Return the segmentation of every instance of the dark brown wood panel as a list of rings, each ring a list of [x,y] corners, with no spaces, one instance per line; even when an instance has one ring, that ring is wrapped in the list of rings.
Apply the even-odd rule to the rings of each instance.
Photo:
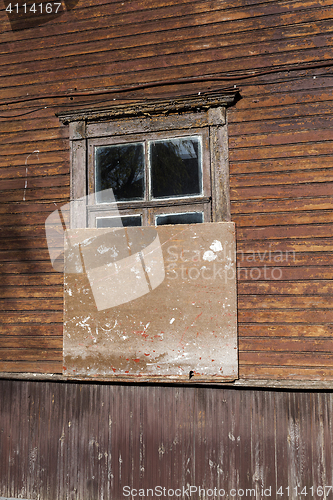
[[[1,330],[1,335],[10,337],[15,336],[29,336],[36,337],[57,336],[62,338],[62,324],[61,323],[57,324],[53,324],[51,329],[49,325],[37,325],[21,324],[23,325],[6,324],[2,325]]]
[[[23,299],[1,299],[0,302],[2,311],[18,311],[16,310],[24,311],[22,310],[33,311],[39,310],[41,311],[45,310],[50,311],[62,311],[63,307],[63,303],[62,298],[57,299],[53,298],[37,298]]]
[[[237,84],[242,99],[228,111],[231,210],[237,229],[238,318],[240,342],[240,377],[250,379],[292,379],[333,380],[330,357],[332,332],[332,254],[333,250],[332,157],[332,56],[333,0],[268,1],[256,0],[229,0],[223,4],[198,0],[139,0],[126,2],[81,0],[74,9],[42,25],[13,32],[3,6],[0,11],[0,177],[1,185],[0,210],[1,224],[0,257],[1,335],[0,371],[61,373],[62,295],[62,274],[54,272],[49,261],[44,228],[45,219],[57,206],[68,202],[70,191],[68,127],[60,124],[54,112],[79,105],[104,105],[102,101],[167,97],[187,93],[197,93]],[[74,96],[81,91],[87,93],[163,81],[174,84],[116,94]],[[215,76],[226,79],[221,81],[184,84],[180,79]]]
[[[267,213],[265,214],[247,215],[241,214],[243,215],[234,216],[234,222],[240,227],[253,226],[284,225],[307,224],[333,223],[333,212],[329,210],[318,211],[304,212],[279,212],[272,214]]]
[[[289,198],[293,199],[298,198],[312,198],[318,196],[331,196],[333,183],[315,183],[311,183],[289,186],[260,186],[254,187],[234,188],[231,183],[231,188],[230,192],[232,201],[236,200],[263,199],[284,199]],[[278,204],[277,200],[275,204]]]
[[[45,338],[40,336],[30,336],[26,337],[22,335],[14,337],[12,336],[5,336],[1,335],[1,348],[16,349],[32,349],[36,350],[43,349],[55,349],[62,350],[62,337],[49,337]]]
[[[317,324],[313,323],[309,325],[299,324],[301,323],[289,324],[287,329],[283,323],[273,325],[270,323],[264,323],[256,325],[249,323],[239,326],[240,339],[248,337],[256,338],[257,336],[271,338],[297,337],[297,340],[303,340],[309,337],[315,337],[319,342],[326,339],[330,340],[333,332],[333,325],[329,324]]]
[[[297,214],[301,214],[301,211],[318,211],[318,213],[328,210],[329,211],[333,209],[333,203],[331,197],[328,195],[326,196],[314,198],[310,197],[295,199],[284,199],[282,204],[277,204],[275,199],[261,200],[256,200],[256,199],[249,201],[246,200],[242,201],[232,201],[231,204],[234,215],[234,217],[238,217],[240,215],[251,214],[255,213],[256,214],[271,213],[273,212],[278,213],[282,212],[287,213],[295,211]]]
[[[250,390],[225,388],[172,387],[66,383],[1,380],[0,385],[0,414],[2,425],[2,459],[0,463],[0,492],[7,498],[36,498],[36,492],[44,498],[50,497],[55,500],[67,498],[122,498],[125,486],[145,490],[160,485],[162,492],[180,488],[180,500],[188,498],[187,485],[197,485],[209,493],[215,488],[234,493],[232,488],[248,491],[248,496],[259,497],[263,488],[278,498],[277,491],[284,492],[305,487],[308,493],[312,485],[332,484],[332,439],[331,414],[333,405],[331,392]],[[315,378],[332,377],[331,370],[323,368],[314,368]],[[302,377],[308,377],[309,369],[303,368]],[[276,368],[267,367],[274,377]],[[46,367],[52,368],[51,361]]]
[[[63,288],[62,284],[58,285],[59,286],[53,285],[52,287],[48,286],[23,286],[19,287],[14,285],[8,286],[7,283],[6,287],[1,290],[1,299],[27,298],[39,298],[43,299],[51,297],[63,298]]]

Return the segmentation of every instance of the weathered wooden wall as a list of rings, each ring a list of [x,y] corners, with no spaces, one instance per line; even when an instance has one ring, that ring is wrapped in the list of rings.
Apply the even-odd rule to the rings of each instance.
[[[332,267],[332,56],[333,0],[245,0],[218,2],[199,0],[144,0],[120,2],[109,0],[80,0],[74,9],[40,26],[12,31],[2,2],[0,13],[0,116],[1,240],[0,244],[1,290],[0,370],[7,372],[61,372],[62,363],[62,276],[53,272],[48,257],[44,232],[44,220],[56,206],[69,200],[69,177],[68,128],[60,125],[54,113],[70,106],[107,101],[176,95],[238,85],[242,98],[229,112],[229,134],[232,216],[237,226],[238,258],[240,267],[249,269],[239,273],[239,321],[240,377],[250,379],[332,379]],[[138,86],[151,83],[152,87],[111,94],[89,95],[117,87]],[[193,84],[180,81],[189,78],[206,79]],[[286,250],[295,250],[295,257],[286,258]],[[283,262],[273,260],[282,253]]]
[[[213,498],[242,498],[242,494],[229,495],[231,489],[255,489],[256,493],[243,494],[243,498],[324,498],[316,487],[332,486],[332,446],[333,436],[332,423],[333,399],[331,393],[260,391],[199,387],[185,388],[166,386],[122,386],[41,382],[22,382],[1,380],[0,385],[0,496],[33,499],[70,500],[123,499],[123,486],[129,486],[136,489],[160,487],[173,490],[195,486],[207,489],[223,489],[227,493]],[[181,494],[178,498],[202,498],[192,490],[192,495]],[[262,488],[271,490],[271,494],[261,495]],[[160,498],[177,498],[177,495],[167,494]],[[332,491],[325,498],[331,498]]]

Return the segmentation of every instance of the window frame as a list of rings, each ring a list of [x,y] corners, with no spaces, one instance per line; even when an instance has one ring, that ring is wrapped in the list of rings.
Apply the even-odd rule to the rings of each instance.
[[[91,195],[92,204],[87,207],[88,227],[96,227],[94,221],[104,213],[105,214],[113,207],[105,203],[95,203],[95,184],[96,180],[95,165],[95,157],[96,147],[113,145],[143,143],[144,145],[145,163],[145,170],[146,184],[150,181],[148,161],[148,154],[149,142],[186,137],[199,137],[201,144],[201,194],[170,197],[145,199],[141,200],[118,201],[117,205],[120,215],[130,215],[140,214],[142,217],[142,225],[155,225],[154,220],[157,214],[178,212],[182,210],[185,212],[202,211],[204,215],[204,222],[211,222],[211,176],[210,161],[209,132],[208,127],[204,127],[197,129],[191,129],[189,136],[188,130],[176,130],[164,132],[164,131],[127,135],[115,136],[107,138],[88,138],[87,144],[88,150],[88,166],[87,170],[88,182],[88,194]],[[146,192],[144,197],[148,197]]]
[[[159,138],[188,136],[204,134],[207,144],[201,153],[209,156],[209,166],[211,193],[204,190],[204,197],[183,197],[184,204],[190,211],[211,203],[211,216],[206,212],[203,220],[215,222],[230,221],[229,171],[228,158],[228,140],[226,108],[235,102],[238,90],[211,94],[180,97],[171,100],[138,102],[134,104],[111,105],[100,109],[77,110],[56,114],[62,123],[69,126],[70,154],[70,197],[71,201],[83,198],[94,191],[94,183],[92,179],[92,171],[94,165],[92,145],[99,143],[131,143],[135,137],[154,137]],[[71,215],[70,228],[87,228],[92,222],[92,216],[87,214],[94,213],[97,218],[108,210],[100,203],[97,209],[80,210]],[[167,200],[160,198],[153,201],[154,207],[165,207],[165,210],[172,210],[172,204]],[[129,211],[126,202],[118,202],[125,215],[136,214],[133,210]],[[177,212],[182,204],[178,198],[175,205]]]

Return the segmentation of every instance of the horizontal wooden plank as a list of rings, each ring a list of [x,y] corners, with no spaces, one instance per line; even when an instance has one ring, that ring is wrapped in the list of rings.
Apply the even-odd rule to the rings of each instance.
[[[16,312],[14,315],[13,312],[4,312],[0,311],[0,319],[1,323],[6,324],[14,324],[16,325],[25,323],[38,324],[61,323],[63,322],[63,316],[62,312],[55,311],[43,312],[38,311],[30,312]]]
[[[252,280],[247,282],[238,281],[237,288],[238,296],[252,294],[267,294],[300,295],[304,296],[309,295],[333,295],[333,282],[330,280],[324,280],[284,281],[276,280],[258,281]]]
[[[333,185],[333,183],[326,182],[328,183],[316,183],[287,186],[282,185],[277,187],[273,186],[234,188],[230,188],[230,196],[233,201],[255,199],[283,199],[283,203],[285,198],[299,198],[310,197],[312,198],[320,196],[331,196]]]
[[[56,209],[54,203],[50,203],[46,201],[38,201],[33,202],[24,202],[2,203],[0,201],[0,210],[1,218],[5,213],[4,218],[9,214],[25,214],[29,213],[32,214],[37,212],[43,214],[45,218]]]
[[[47,249],[47,243],[45,233],[45,226],[41,225],[36,227],[26,228],[26,231],[23,231],[23,227],[16,228],[13,226],[10,237],[10,230],[7,230],[6,236],[3,236],[3,239],[0,239],[0,251],[11,251],[13,252],[22,250],[29,251],[29,249]]]
[[[236,276],[237,280],[241,282],[249,282],[266,281],[271,282],[284,281],[319,280],[328,280],[333,279],[333,272],[331,266],[313,266],[309,267],[305,266],[289,267],[284,267],[281,265],[271,265],[258,266],[254,265],[250,267],[244,266],[240,263],[237,267]],[[215,269],[218,269],[217,264]],[[215,271],[215,272],[217,276],[217,271]],[[223,270],[223,265],[221,269]]]
[[[65,163],[45,164],[41,166],[31,165],[27,164],[28,168],[28,180],[38,177],[43,177],[46,175],[53,177],[57,175],[69,175],[69,162]],[[10,166],[6,168],[4,167],[0,168],[0,175],[1,183],[3,179],[15,179],[24,178],[24,181],[27,176],[26,166]]]
[[[76,31],[91,30],[95,29],[99,26],[110,26],[113,30],[117,26],[125,26],[140,22],[143,23],[149,20],[166,20],[173,17],[187,17],[192,13],[199,17],[201,13],[212,11],[216,17],[216,12],[226,12],[223,20],[249,19],[254,15],[266,17],[270,15],[275,17],[281,14],[287,17],[294,13],[298,14],[298,20],[303,20],[308,12],[313,14],[313,10],[318,10],[318,5],[315,1],[305,2],[294,2],[294,6],[290,2],[276,2],[272,7],[272,2],[254,1],[244,1],[240,7],[238,0],[233,0],[225,4],[220,4],[207,7],[207,2],[192,0],[190,12],[188,7],[189,1],[184,0],[180,2],[165,2],[157,4],[151,0],[147,2],[140,2],[130,3],[124,7],[124,3],[113,3],[111,12],[110,5],[102,7],[103,3],[99,4],[99,8],[95,5],[83,8],[79,5],[68,15],[57,18],[57,22],[51,23],[47,26],[36,27],[34,31],[35,37],[42,37],[59,33],[66,33],[66,25],[68,25],[68,32],[72,33]],[[11,41],[8,32],[1,35],[0,42]],[[27,39],[27,33],[18,32],[17,41]],[[329,1],[321,1],[320,5],[322,10],[331,5]],[[230,16],[234,8],[239,11]],[[147,18],[143,18],[144,12]],[[92,21],[89,27],[88,21]]]
[[[328,210],[323,211],[304,212],[283,212],[272,214],[243,215],[233,215],[232,220],[236,223],[237,227],[274,226],[279,225],[294,225],[325,224],[333,222],[333,212]]]
[[[285,132],[281,131],[273,132],[268,129],[265,133],[259,134],[261,133],[255,134],[229,137],[229,146],[233,151],[239,148],[243,150],[246,148],[262,148],[268,146],[272,149],[273,146],[288,145],[300,143],[312,143],[332,140],[332,136],[333,132],[332,127],[332,122],[326,127],[310,130],[307,129],[306,125],[300,130],[288,130]]]
[[[40,38],[57,34],[66,33],[66,24],[68,33],[82,32],[108,26],[114,31],[121,25],[128,36],[128,27],[134,24],[136,28],[141,21],[143,28],[134,32],[153,31],[153,27],[149,23],[158,24],[157,29],[164,29],[158,21],[163,20],[165,25],[169,22],[170,27],[177,22],[178,29],[192,23],[188,22],[191,17],[200,17],[212,13],[215,18],[228,24],[245,18],[249,23],[254,16],[261,28],[274,24],[274,20],[278,18],[275,23],[279,25],[279,17],[283,16],[282,24],[292,24],[290,17],[294,14],[298,14],[297,19],[306,22],[309,13],[313,14],[313,9],[318,9],[318,5],[309,2],[305,3],[296,2],[292,7],[289,2],[278,2],[274,10],[266,1],[261,8],[260,2],[239,6],[234,11],[237,2],[230,2],[225,6],[220,4],[207,7],[206,2],[198,2],[192,1],[190,12],[185,2],[181,2],[181,6],[155,6],[147,9],[147,4],[142,8],[136,7],[124,12],[116,7],[123,4],[117,3],[113,4],[111,13],[110,7],[106,10],[102,6],[82,9],[76,8],[69,15],[58,17],[57,22],[51,23],[47,26],[41,26],[34,29],[35,38]],[[17,41],[27,39],[26,33],[18,32]],[[0,41],[10,41],[9,33],[3,33]],[[331,6],[329,2],[321,2],[322,11]],[[209,18],[201,19],[202,24],[209,24]],[[267,16],[271,17],[270,23],[264,23]],[[186,19],[180,26],[182,16]],[[225,32],[231,30],[226,27]],[[67,23],[63,22],[66,18]]]
[[[17,154],[17,148],[13,152],[13,148],[2,144],[3,149],[6,153],[6,156],[0,156],[0,171],[9,167],[22,167],[26,168],[26,162],[27,160],[28,169],[35,165],[39,167],[46,165],[66,163],[69,165],[69,143],[67,142],[64,150],[59,150],[47,151],[40,149],[38,154],[32,154],[38,147],[34,148],[33,143],[26,143],[29,150],[24,147],[21,153]],[[39,147],[41,143],[39,142]]]
[[[45,337],[38,336],[36,337],[30,336],[26,337],[20,336],[7,336],[1,335],[0,339],[1,343],[1,349],[15,349],[19,350],[23,349],[46,350],[62,350],[62,336],[57,337],[53,337],[49,336]]]
[[[10,287],[41,286],[63,286],[63,274],[54,272],[52,273],[17,274],[7,275],[2,277],[1,286],[1,293],[5,287],[9,291]]]
[[[66,106],[66,101],[68,105],[79,104],[82,98],[76,97],[66,98],[66,92],[74,87],[78,91],[87,91],[87,89],[105,89],[110,88],[110,78],[107,76],[96,76],[92,77],[87,73],[84,75],[75,75],[72,71],[71,79],[67,80],[62,76],[60,80],[53,79],[52,81],[43,83],[43,95],[51,95],[55,93],[62,93],[65,101],[57,100],[57,106]],[[204,71],[209,71],[209,75],[221,77],[222,65],[217,73],[218,66],[216,64],[208,68],[197,68],[197,66],[189,65],[187,69],[184,67],[182,75],[179,74],[179,68],[173,72],[160,69],[148,71],[143,71],[144,75],[129,72],[125,75],[113,75],[113,85],[123,87],[125,77],[127,86],[159,81],[163,80],[170,81],[170,78],[176,81],[180,76],[192,78],[204,76]],[[175,96],[186,91],[184,85],[180,84],[164,88],[160,87],[127,95],[131,99],[134,97],[142,98],[143,96],[154,98],[164,95],[165,97],[170,96],[170,92],[173,92]],[[327,90],[321,92],[316,89],[303,92],[304,102],[327,101],[332,100],[332,93]],[[277,96],[275,104],[274,97],[266,102],[266,106],[283,105],[285,100],[289,100],[289,104],[299,103],[301,98],[299,94],[300,93],[282,96],[283,92]],[[23,84],[20,87],[20,96],[24,96],[28,94],[36,97],[40,96],[39,87],[39,83]],[[4,88],[2,92],[3,102],[7,102],[18,97],[17,87]],[[189,93],[197,92],[198,84],[194,86],[188,85]],[[49,98],[41,102],[51,106],[56,104]],[[259,102],[258,98],[249,100],[248,106],[253,105],[253,101]],[[125,94],[119,94],[118,99],[124,98]],[[221,87],[221,82],[219,85],[215,84],[216,89]],[[246,70],[244,64],[240,71]],[[31,103],[27,101],[26,105],[31,107]],[[23,109],[22,102],[19,109]],[[241,81],[242,87],[246,84]],[[264,99],[261,105],[265,105]],[[231,84],[228,80],[227,85]],[[86,96],[85,101],[89,100]],[[60,112],[61,107],[57,108]],[[257,86],[257,95],[259,90]],[[201,84],[199,88],[203,88]]]
[[[69,186],[69,174],[65,175],[47,175],[47,172],[45,172],[46,175],[39,177],[30,176],[28,171],[28,176],[18,179],[5,179],[1,180],[1,190],[2,192],[6,190],[25,191],[31,193],[32,190],[39,188],[47,188],[51,187],[54,188],[59,186],[65,188]]]
[[[332,323],[333,319],[333,311],[321,310],[315,310],[311,311],[307,310],[297,310],[287,309],[282,311],[275,309],[270,311],[258,309],[254,311],[248,310],[238,310],[238,322],[241,323],[287,323],[317,323],[321,324],[328,323]]]
[[[279,173],[275,173],[271,172],[266,174],[262,173],[255,173],[253,174],[249,172],[247,174],[235,175],[230,175],[230,184],[232,188],[235,188],[249,186],[257,186],[286,185],[298,183],[300,184],[305,183],[333,182],[333,168],[327,169],[306,170],[295,172],[292,171]],[[333,136],[333,129],[332,134]]]
[[[240,338],[245,337],[264,337],[268,338],[277,337],[314,337],[318,339],[324,339],[326,338],[331,339],[333,334],[333,324],[312,324],[308,325],[304,324],[282,324],[260,323],[254,324],[250,323],[248,324],[238,324],[238,333]]]
[[[311,352],[298,353],[290,352],[292,353],[272,352],[239,352],[239,358],[240,364],[245,365],[245,364],[256,365],[278,366],[301,367],[333,367],[333,359],[331,354],[318,353],[315,355]]]
[[[333,338],[329,339],[297,338],[254,338],[242,338],[239,341],[239,351],[242,352],[254,351],[259,352],[263,351],[268,353],[272,352],[276,353],[282,351],[295,353],[304,352],[315,353],[319,352],[323,353],[332,352],[333,348]]]
[[[2,227],[8,226],[12,227],[17,223],[19,227],[25,224],[29,224],[33,225],[35,224],[40,226],[45,225],[45,222],[48,216],[51,212],[47,213],[43,212],[39,213],[34,212],[29,214],[25,215],[21,213],[15,214],[6,214],[1,216]],[[16,260],[17,256],[24,253],[29,254],[25,248],[21,248],[21,252],[6,253],[0,251],[0,260]],[[36,256],[40,255],[37,258],[41,260],[47,257],[42,252],[33,254]],[[32,255],[32,252],[29,253]]]
[[[11,298],[6,299],[2,298],[0,300],[0,308],[3,312],[8,311],[63,311],[63,298],[42,298],[27,298],[26,299],[18,298],[11,299]]]
[[[3,192],[0,191],[0,196],[4,202],[9,203],[22,201],[23,202],[35,201],[39,200],[40,201],[44,200],[49,201],[62,203],[63,204],[69,201],[69,187],[65,186],[61,187],[45,186],[42,189],[40,188],[33,189],[29,188],[29,178],[28,180],[28,186],[26,189],[21,187],[17,190],[7,190]],[[50,185],[50,181],[44,181]],[[22,184],[23,180],[20,180],[20,184]]]
[[[51,323],[46,325],[40,324],[22,324],[18,325],[14,324],[3,324],[1,327],[0,336],[9,336],[12,338],[13,336],[24,337],[30,336],[37,337],[46,337],[44,336],[61,337],[62,339],[63,331],[63,323]]]
[[[313,102],[332,101],[331,89],[333,85],[331,77],[320,69],[315,75],[313,69],[302,69],[299,73],[295,71],[292,76],[287,72],[280,71],[279,74],[274,73],[251,78],[248,82],[245,82],[247,99],[242,100],[237,103],[237,110],[248,109],[252,107],[253,109],[260,108],[280,106],[287,106],[295,104],[301,104]],[[229,113],[233,114],[236,108],[232,108]],[[287,92],[286,96],[281,95]]]
[[[9,286],[5,283],[0,284],[0,295],[1,299],[11,299],[26,298],[24,299],[33,298],[63,298],[63,285],[41,286]]]
[[[51,261],[44,261],[38,262],[33,261],[29,262],[20,262],[0,263],[0,274],[6,275],[9,274],[22,274],[47,273],[51,273],[53,270],[51,263]],[[7,282],[7,276],[5,279]]]
[[[3,251],[0,250],[0,262],[16,262],[14,261],[26,262],[34,260],[35,261],[49,261],[50,259],[49,253],[47,249],[28,249],[22,248],[21,250]]]
[[[314,238],[318,237],[319,238],[331,237],[333,234],[333,228],[332,224],[298,224],[300,225],[286,226],[279,226],[240,228],[236,228],[236,236],[237,240],[251,240],[276,239]]]
[[[62,361],[55,361],[35,360],[30,361],[0,361],[0,372],[9,373],[51,373],[49,374],[55,373],[62,374]]]
[[[213,37],[203,42],[199,39],[183,40],[181,45],[177,42],[158,45],[158,60],[163,68],[166,64],[179,65],[178,61],[182,52],[192,62],[196,64],[211,60],[214,55],[217,60],[233,59],[237,57],[246,59],[250,53],[253,60],[262,54],[270,54],[274,52],[275,59],[279,59],[279,54],[297,51],[311,52],[314,45],[319,52],[320,47],[328,47],[333,43],[331,34],[323,34],[316,35],[277,40],[259,41],[249,39],[247,44],[240,44],[235,36],[234,43],[223,39],[225,37]],[[37,51],[37,57],[39,73],[48,74],[51,60],[55,70],[59,69],[60,63],[62,70],[84,66],[99,65],[103,67],[111,62],[115,63],[114,72],[120,72],[123,65],[120,63],[135,59],[138,70],[149,69],[151,65],[143,61],[156,57],[156,46],[147,45],[127,48],[120,48],[112,47],[112,51],[105,43],[99,47],[94,44],[89,45],[84,51],[82,43],[77,50],[71,46],[60,47],[55,58],[54,50],[49,50],[46,58],[42,57],[43,51]],[[1,72],[3,77],[10,76],[16,73],[20,74],[20,79],[23,75],[34,74],[35,61],[31,52],[26,58],[22,57],[16,58],[3,55],[0,59]],[[223,57],[220,51],[223,50]]]
[[[45,128],[32,130],[30,131],[26,130],[22,132],[0,134],[0,144],[18,144],[27,142],[30,143],[33,141],[39,142],[44,141],[50,141],[62,139],[67,141],[69,140],[68,135],[69,130],[68,127],[59,127],[59,124],[55,124],[57,128],[51,128],[49,124]]]
[[[319,381],[323,380],[328,381],[333,380],[333,369],[329,367],[324,366],[320,368],[304,367],[285,367],[257,366],[245,365],[241,364],[239,367],[239,376],[241,379],[252,380],[262,379],[279,380],[300,380]]]
[[[285,296],[267,295],[254,295],[238,296],[238,309],[270,309],[309,309],[313,310],[324,309],[333,309],[333,297],[329,296],[293,296],[289,295]]]
[[[307,239],[300,239],[270,240],[268,244],[266,240],[237,240],[237,250],[239,254],[241,251],[249,253],[258,252],[264,253],[270,250],[273,252],[275,251],[288,252],[331,252],[333,249],[333,242],[332,238],[312,238]]]
[[[1,139],[7,136],[10,136],[22,133],[32,132],[36,130],[59,129],[59,124],[61,129],[60,133],[63,138],[68,137],[68,127],[60,124],[58,117],[54,114],[53,110],[46,107],[41,109],[38,105],[38,114],[33,113],[29,114],[23,114],[23,116],[19,116],[19,120],[14,120],[10,121],[0,120],[0,134]],[[25,109],[24,112],[32,111],[36,109],[36,105],[30,104],[31,109]],[[19,108],[15,112],[12,111],[13,115],[17,114],[20,115],[23,109]],[[5,109],[1,109],[0,115],[5,114]],[[22,49],[19,43],[18,47]],[[28,44],[32,43],[31,39]],[[0,45],[0,53],[1,51],[1,43]]]
[[[203,44],[209,42],[210,37],[217,39],[229,47],[236,44],[252,43],[256,41],[276,40],[298,36],[308,37],[330,31],[332,27],[329,21],[319,21],[322,17],[319,12],[317,22],[305,23],[304,21],[311,13],[306,11],[301,13],[303,23],[299,26],[294,22],[284,27],[283,31],[275,28],[261,28],[260,31],[252,28],[250,34],[243,30],[245,24],[238,26],[243,20],[231,22],[225,21],[218,23],[192,27],[183,26],[181,30],[175,31],[160,31],[158,40],[155,33],[129,33],[131,25],[113,26],[112,30],[104,28],[77,31],[75,35],[71,34],[60,34],[56,37],[48,36],[46,46],[42,37],[28,41],[31,46],[30,51],[35,53],[37,60],[54,57],[54,47],[57,47],[57,56],[61,57],[74,53],[82,53],[89,52],[89,48],[93,46],[95,50],[105,49],[104,40],[108,39],[115,50],[133,47],[167,43],[169,41],[183,43],[194,38],[204,38]],[[16,54],[20,45],[13,43],[12,61],[8,58],[3,57],[3,62],[18,62],[22,56]],[[330,10],[330,7],[324,7],[323,10]],[[299,21],[299,14],[295,21]],[[227,7],[232,7],[228,2]],[[74,29],[72,24],[69,29]],[[4,57],[7,52],[3,51]],[[30,54],[26,53],[29,59]],[[196,15],[201,15],[197,11]]]
[[[319,213],[324,211],[333,209],[333,201],[331,197],[322,197],[312,198],[293,199],[285,199],[277,201],[272,199],[262,200],[254,200],[250,201],[246,200],[232,201],[231,204],[232,220],[240,214],[252,214],[254,213],[259,215],[267,212],[274,213],[272,212],[279,213],[284,212],[284,214],[296,211],[299,213],[303,210],[306,211],[314,211]]]
[[[240,134],[251,134],[265,127],[282,128],[285,119],[292,127],[291,120],[297,120],[296,124],[301,120],[308,120],[310,116],[320,118],[333,113],[333,102],[329,100],[325,102],[321,101],[317,102],[305,103],[298,103],[287,106],[265,106],[261,108],[247,109],[239,109],[238,105],[234,108],[229,110],[229,124],[228,129],[230,137]]]
[[[250,162],[242,162],[238,163],[234,162],[230,164],[230,174],[231,180],[235,176],[243,174],[253,175],[257,173],[274,175],[279,172],[289,171],[288,173],[307,171],[313,171],[316,169],[323,170],[332,168],[331,157],[319,156],[317,157],[285,158],[279,159],[271,159],[263,161],[258,161],[254,160]]]
[[[69,137],[69,131],[68,127],[60,127],[58,123],[55,123],[56,127],[51,128],[49,124],[44,128],[41,129],[25,130],[21,132],[11,133],[4,133],[0,134],[0,144],[16,144],[30,142],[34,141],[38,142],[43,141],[47,141],[63,139],[68,141]]]
[[[299,64],[300,56],[300,51],[296,50],[278,54],[265,54],[247,57],[235,57],[235,53],[231,54],[229,60],[225,54],[225,48],[209,51],[200,51],[192,53],[187,65],[183,64],[183,53],[156,57],[136,59],[135,57],[122,61],[111,61],[107,58],[100,65],[99,75],[105,75],[103,84],[103,77],[95,79],[94,87],[106,86],[109,81],[109,75],[113,75],[113,85],[122,85],[125,79],[130,84],[167,79],[187,78],[211,74],[219,67],[221,72],[227,67],[228,71],[261,70],[274,66],[281,66]],[[59,61],[55,60],[52,70],[35,73],[22,74],[18,77],[17,72],[22,71],[18,68],[8,76],[2,77],[3,87],[17,87],[30,85],[34,86],[52,82],[58,82],[64,88],[63,84],[74,78],[79,82],[76,86],[92,87],[87,75],[92,73],[93,66],[87,65],[83,56],[81,64],[71,67],[63,68],[61,58]],[[328,48],[324,48],[306,49],[302,55],[302,60],[309,64],[319,60],[324,60]],[[36,93],[32,90],[31,94]]]
[[[3,361],[58,361],[62,361],[62,349],[16,349],[4,349],[0,348],[0,360]]]
[[[238,253],[243,252],[251,253],[256,252],[261,252],[261,254],[270,250],[273,252],[293,252],[291,251],[300,252],[331,252],[333,248],[333,243],[332,238],[312,238],[307,239],[295,239],[269,240],[268,244],[266,240],[237,240],[237,249]]]
[[[302,253],[298,252],[272,252],[269,246],[263,252],[255,251],[246,253],[241,251],[236,251],[237,266],[244,267],[249,267],[278,266],[282,268],[293,266],[294,267],[310,267],[331,266],[333,259],[333,252],[306,252]]]
[[[302,157],[306,156],[329,155],[333,153],[333,142],[330,134],[326,134],[327,138],[324,142],[311,142],[296,144],[285,144],[270,146],[266,145],[264,148],[260,146],[249,148],[230,149],[230,162],[239,161],[249,161],[255,159],[285,158],[298,156]]]
[[[33,141],[35,140],[24,142],[20,141],[15,145],[15,149],[13,150],[12,146],[7,145],[9,144],[0,143],[0,157],[3,156],[7,158],[9,154],[13,155],[26,155],[23,164],[25,165],[26,160],[30,165],[30,158],[32,163],[41,165],[44,161],[50,162],[49,158],[43,155],[47,152],[48,154],[49,152],[53,153],[63,151],[68,151],[69,148],[68,139],[60,138],[56,139],[43,140],[37,141]],[[34,151],[38,151],[38,155],[36,152],[34,155]],[[59,162],[59,155],[58,160]]]

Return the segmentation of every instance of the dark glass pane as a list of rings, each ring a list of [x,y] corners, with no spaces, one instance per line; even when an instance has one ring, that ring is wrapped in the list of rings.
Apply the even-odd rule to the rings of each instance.
[[[203,212],[187,212],[189,213],[175,214],[170,214],[158,215],[156,218],[156,225],[180,224],[203,223]]]
[[[119,218],[115,217],[104,217],[102,218],[97,218],[96,221],[96,227],[99,228],[118,227],[122,227],[118,224],[120,223]],[[126,227],[131,226],[141,226],[142,224],[141,216],[122,216],[121,219],[122,226]]]
[[[201,194],[201,146],[198,137],[187,137],[160,141],[150,142],[150,149],[151,172],[152,182],[152,194],[154,198],[192,195]]]
[[[98,192],[112,188],[116,201],[121,201],[137,199],[142,199],[144,196],[144,148],[142,143],[136,144],[129,144],[110,146],[102,146],[96,148],[96,161],[95,165],[96,169],[96,185],[95,189],[97,202],[99,203],[103,201],[102,194],[99,198]]]

